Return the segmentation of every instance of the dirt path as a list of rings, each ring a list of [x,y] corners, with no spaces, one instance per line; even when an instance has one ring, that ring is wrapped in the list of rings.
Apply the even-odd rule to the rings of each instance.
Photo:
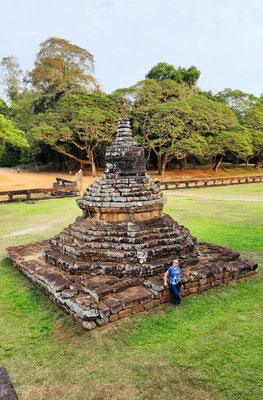
[[[16,169],[8,169],[0,168],[0,191],[9,190],[14,190],[36,188],[51,188],[57,177],[61,177],[65,179],[74,180],[74,175],[69,175],[68,173],[54,172],[39,172],[25,171],[21,170],[21,172],[17,173]],[[165,175],[165,181],[180,179],[194,179],[212,177],[239,176],[263,175],[263,170],[255,171],[251,171],[251,170],[246,173],[237,170],[225,171],[221,171],[216,175],[213,170],[194,170],[176,171],[178,170],[167,171]],[[87,187],[94,180],[89,172],[89,174],[83,176],[83,189]],[[148,174],[155,179],[160,179],[160,177],[157,173],[157,171],[148,171]],[[102,170],[98,175],[102,176]]]
[[[74,180],[74,176],[65,173],[51,172],[36,172],[22,171],[18,174],[16,170],[0,169],[0,191],[9,190],[13,190],[39,188],[51,188],[56,180],[56,177],[61,177],[65,179]],[[89,176],[84,176],[83,181],[83,188],[89,185],[94,179]]]

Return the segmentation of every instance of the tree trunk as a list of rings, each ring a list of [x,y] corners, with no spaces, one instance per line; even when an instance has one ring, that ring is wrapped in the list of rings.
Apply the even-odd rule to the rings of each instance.
[[[213,171],[217,173],[217,171],[223,159],[223,156],[220,156],[218,160],[216,162],[213,168]]]
[[[158,174],[161,175],[162,175],[162,156],[159,154],[157,154],[158,170]]]
[[[254,167],[254,168],[259,169],[261,167],[262,161],[261,159],[258,159],[255,164]]]
[[[184,160],[186,159],[179,159],[179,168],[178,168],[180,172],[182,172],[184,167]]]
[[[88,153],[88,157],[91,164],[92,173],[92,177],[95,177],[96,179],[97,175],[97,171],[94,159],[94,155],[92,150],[89,150]]]
[[[164,177],[165,171],[167,163],[168,163],[168,159],[166,155],[165,155],[163,160],[161,164],[161,173],[163,179]]]
[[[33,159],[36,171],[39,171],[39,168],[35,157],[34,160]]]

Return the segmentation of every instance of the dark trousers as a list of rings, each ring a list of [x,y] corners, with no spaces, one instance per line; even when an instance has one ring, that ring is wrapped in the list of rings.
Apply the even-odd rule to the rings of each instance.
[[[181,301],[181,297],[180,299],[179,293],[181,285],[181,283],[179,283],[175,285],[171,285],[172,290],[174,294],[174,305],[177,306]]]

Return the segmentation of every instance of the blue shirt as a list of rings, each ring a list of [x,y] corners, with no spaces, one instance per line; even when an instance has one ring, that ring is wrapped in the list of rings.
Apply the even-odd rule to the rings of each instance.
[[[169,275],[169,281],[171,285],[175,285],[179,283],[181,281],[180,276],[180,268],[178,265],[176,269],[172,266],[168,269]]]

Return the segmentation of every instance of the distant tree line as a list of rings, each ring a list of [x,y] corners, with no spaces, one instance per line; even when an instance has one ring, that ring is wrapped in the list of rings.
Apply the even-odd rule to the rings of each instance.
[[[40,44],[40,48],[32,71],[23,73],[15,56],[4,57],[1,62],[1,74],[9,105],[0,98],[0,166],[9,166],[34,162],[37,170],[39,163],[50,163],[59,167],[66,166],[68,170],[87,165],[91,167],[93,177],[97,175],[97,169],[104,166],[105,149],[113,140],[118,117],[126,117],[130,118],[134,135],[137,141],[144,146],[150,167],[158,169],[159,174],[163,174],[167,166],[182,168],[186,161],[199,165],[213,162],[216,172],[222,161],[254,163],[255,167],[261,167],[263,160],[263,99],[237,90],[226,89],[214,95],[197,87],[200,72],[194,65],[189,68],[175,67],[166,63],[159,63],[147,73],[145,79],[128,88],[119,89],[111,94],[104,93],[94,76],[94,57],[88,51],[65,40],[53,37]]]

